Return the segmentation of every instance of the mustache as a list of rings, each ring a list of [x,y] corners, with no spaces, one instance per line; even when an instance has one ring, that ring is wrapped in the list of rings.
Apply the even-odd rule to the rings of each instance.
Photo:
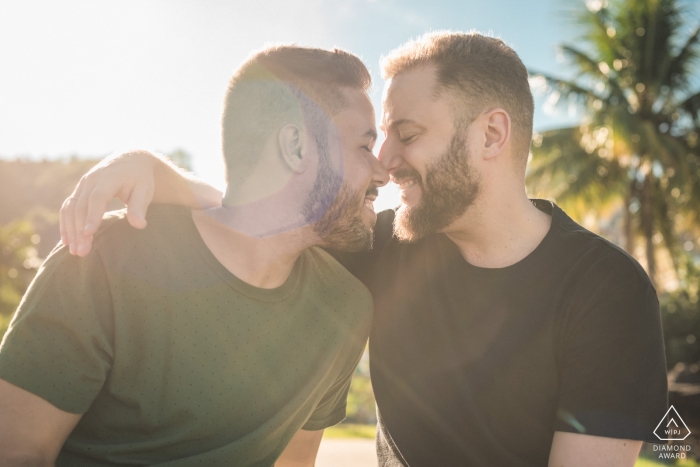
[[[370,186],[367,190],[365,196],[365,197],[373,195],[374,197],[378,196],[378,188],[375,186]]]
[[[405,167],[397,170],[391,175],[391,179],[395,184],[403,180],[415,179],[422,184],[422,180],[420,174],[414,169],[409,167]]]

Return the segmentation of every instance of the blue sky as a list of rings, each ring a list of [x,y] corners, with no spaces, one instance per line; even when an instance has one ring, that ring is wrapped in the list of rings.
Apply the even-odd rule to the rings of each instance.
[[[374,75],[375,84],[372,96],[376,106],[380,103],[382,84],[378,71],[379,57],[407,40],[430,30],[445,29],[490,32],[514,47],[529,68],[558,73],[563,71],[556,59],[556,44],[576,40],[575,25],[568,10],[585,8],[584,0],[479,0],[447,1],[352,0],[342,1],[318,0],[167,0],[66,0],[59,2],[51,0],[0,0],[0,158],[27,157],[103,156],[115,150],[136,147],[166,152],[181,148],[193,155],[195,171],[208,181],[221,185],[224,170],[219,154],[219,119],[224,90],[230,75],[250,51],[271,42],[289,42],[326,47],[338,46],[361,56]],[[563,126],[573,120],[565,115],[547,115],[542,112],[542,99],[537,99],[535,129]]]

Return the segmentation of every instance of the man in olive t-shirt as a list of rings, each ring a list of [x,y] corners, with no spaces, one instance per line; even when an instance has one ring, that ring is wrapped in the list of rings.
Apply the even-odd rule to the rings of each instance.
[[[148,227],[138,232],[130,228],[123,214],[113,215],[95,236],[95,250],[86,258],[71,257],[69,248],[58,246],[43,265],[24,298],[0,347],[0,462],[1,466],[28,465],[94,466],[118,465],[202,466],[312,466],[323,429],[342,420],[351,376],[365,346],[372,317],[372,299],[368,290],[319,246],[358,251],[370,247],[375,216],[372,205],[378,187],[386,183],[389,176],[370,151],[376,137],[373,109],[367,93],[371,75],[358,58],[344,52],[279,45],[253,55],[234,75],[227,93],[223,118],[224,152],[230,185],[221,207],[196,212],[173,206],[153,205],[147,217]]]
[[[93,253],[84,260],[71,256],[65,248],[57,248],[48,258],[20,308],[0,352],[0,377],[68,412],[84,414],[66,442],[56,462],[65,466],[126,464],[180,466],[193,465],[272,465],[297,430],[320,430],[340,422],[345,416],[346,397],[352,374],[362,352],[371,324],[372,299],[367,289],[323,250],[313,247],[302,252],[285,283],[273,289],[256,288],[233,275],[214,256],[202,240],[187,208],[155,204],[148,212],[148,228],[136,232],[120,214],[113,215],[98,232]]]

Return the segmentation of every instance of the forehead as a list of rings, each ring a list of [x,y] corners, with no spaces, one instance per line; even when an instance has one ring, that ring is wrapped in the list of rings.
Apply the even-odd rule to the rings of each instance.
[[[436,99],[437,69],[432,65],[424,65],[400,73],[388,80],[385,85],[383,99],[383,126],[390,126],[398,122],[409,121],[427,125],[438,121],[442,122],[446,119],[451,119],[451,112],[450,101],[445,93]]]
[[[342,135],[353,136],[353,135],[362,136],[369,130],[375,130],[375,116],[374,109],[368,94],[364,91],[349,89],[343,89],[343,93],[346,100],[347,104],[340,112],[333,117],[333,121]]]

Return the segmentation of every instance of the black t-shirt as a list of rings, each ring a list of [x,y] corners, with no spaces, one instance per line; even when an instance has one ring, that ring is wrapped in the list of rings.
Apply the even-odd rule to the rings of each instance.
[[[551,228],[539,246],[523,260],[506,268],[484,269],[467,263],[454,243],[440,233],[411,244],[401,243],[392,234],[393,210],[378,214],[375,250],[345,258],[344,263],[374,292],[375,316],[370,342],[371,375],[379,413],[378,453],[382,467],[483,466],[547,466],[554,431],[658,442],[653,432],[667,408],[667,382],[662,334],[656,292],[641,266],[620,248],[579,226],[555,205],[547,201],[532,200],[539,209],[552,215]]]

